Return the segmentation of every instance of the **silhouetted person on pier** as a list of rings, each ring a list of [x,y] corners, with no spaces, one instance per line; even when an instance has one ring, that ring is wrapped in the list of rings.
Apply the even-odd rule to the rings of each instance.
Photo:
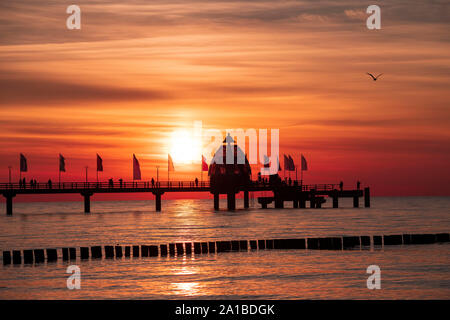
[[[112,188],[113,188],[113,180],[111,177],[109,180],[109,187]]]
[[[289,181],[289,186],[293,185],[292,184],[292,179],[290,177],[288,181]]]
[[[50,178],[48,181],[48,188],[51,189],[52,189],[52,182]]]
[[[23,178],[23,183],[22,181],[23,185],[24,190],[26,187],[26,180],[27,179]]]
[[[154,188],[155,184],[155,181],[153,177],[151,180],[152,187]]]
[[[119,181],[120,188],[122,188],[123,184],[123,179],[120,178]]]
[[[360,189],[361,184],[360,181],[357,181],[357,190],[361,190]]]
[[[340,186],[340,190],[343,191],[343,181],[341,181],[339,185]]]
[[[195,184],[197,188],[198,186],[198,178],[195,178]]]

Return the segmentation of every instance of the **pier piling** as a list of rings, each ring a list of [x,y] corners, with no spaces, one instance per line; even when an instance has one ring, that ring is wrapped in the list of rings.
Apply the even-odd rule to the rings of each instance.
[[[115,254],[116,258],[122,258],[123,254],[122,250],[122,246],[118,246],[120,245],[116,246],[115,247]]]
[[[319,238],[307,238],[307,248],[310,249],[319,249]]]
[[[130,257],[131,255],[131,247],[129,246],[125,246],[125,257]]]
[[[44,250],[42,249],[34,249],[34,257],[35,263],[43,263],[45,260]]]
[[[370,207],[370,188],[368,187],[367,186],[364,190],[364,198],[365,206],[366,208]]]
[[[384,235],[384,245],[400,245],[403,243],[403,239],[402,235]]]
[[[354,208],[358,208],[359,206],[359,196],[354,196],[353,199],[353,206]]]
[[[154,193],[155,197],[155,209],[157,212],[161,211],[161,199],[162,193],[158,192],[156,192]]]
[[[258,240],[258,246],[260,250],[262,250],[266,249],[266,247],[265,240]]]
[[[214,193],[214,210],[219,210],[219,195],[218,193]]]
[[[208,252],[208,243],[206,242],[202,242],[201,245],[201,251],[203,254],[207,254]]]
[[[348,248],[352,248],[358,246],[360,246],[360,237],[356,236],[350,236],[346,237],[343,237],[343,247],[344,249]]]
[[[202,250],[201,251],[202,247],[201,249],[201,243],[197,242],[194,242],[194,253],[197,254],[201,254]]]
[[[361,241],[361,245],[363,246],[367,246],[370,247],[370,236],[362,236],[360,237]]]
[[[62,248],[62,257],[64,261],[70,260],[69,259],[69,248]]]
[[[437,242],[449,242],[450,240],[450,235],[447,233],[439,233],[441,234],[436,234],[436,238]]]
[[[21,252],[17,250],[14,250],[13,253],[13,264],[21,264],[22,259],[21,258]]]
[[[90,205],[90,198],[93,194],[93,192],[89,192],[85,191],[87,192],[82,192],[81,194],[84,198],[84,211],[85,213],[89,213],[91,212]]]
[[[150,257],[154,257],[158,256],[158,246],[154,245],[150,246],[149,247],[149,255]]]
[[[141,257],[148,257],[149,255],[149,247],[146,245],[141,245]]]
[[[102,247],[100,246],[94,246],[92,247],[91,248],[91,257],[94,259],[102,258]],[[107,257],[111,257],[110,255],[110,251],[112,248],[113,247],[105,246],[105,256]]]
[[[190,254],[192,254],[192,243],[188,242],[186,242],[185,245],[185,251],[187,255]]]
[[[89,257],[89,248],[87,247],[81,247],[80,250],[80,255],[81,259],[88,259]]]
[[[11,252],[9,251],[3,251],[3,264],[6,265],[11,264]]]
[[[133,252],[133,257],[139,257],[140,255],[140,250],[139,246],[134,245],[132,248]]]
[[[169,252],[170,256],[174,256],[175,254],[175,245],[174,243],[170,243],[169,246]]]
[[[33,262],[33,250],[23,250],[24,263],[27,264],[32,264]]]
[[[168,254],[168,248],[166,244],[161,244],[160,247],[161,256],[164,257],[162,256],[167,256]]]
[[[208,242],[208,245],[209,253],[215,253],[216,251],[216,243],[214,242]]]
[[[15,194],[10,192],[6,193],[5,192],[4,196],[6,199],[6,215],[11,216],[12,216],[13,212],[13,197],[15,197]]]
[[[46,249],[47,259],[48,262],[57,261],[58,256],[57,253],[57,249],[50,248],[52,249]]]
[[[184,250],[183,243],[176,243],[176,246],[177,256],[183,255],[184,254]]]
[[[69,248],[69,259],[72,260],[76,260],[76,248]]]
[[[235,210],[236,206],[235,194],[234,191],[227,194],[227,208],[230,212],[231,211]]]
[[[414,244],[431,244],[436,242],[436,236],[433,234],[415,234],[411,235],[411,243]]]
[[[245,190],[244,193],[244,208],[249,208],[249,191]]]
[[[339,206],[339,199],[337,195],[333,195],[333,208],[338,208]]]
[[[382,236],[373,236],[373,240],[374,246],[382,246]]]
[[[114,258],[114,247],[112,246],[106,246],[104,247],[105,253],[105,257],[108,258]],[[101,246],[99,250],[98,254],[101,254]],[[93,250],[96,247],[92,247]],[[92,256],[93,258],[95,257],[93,256]]]

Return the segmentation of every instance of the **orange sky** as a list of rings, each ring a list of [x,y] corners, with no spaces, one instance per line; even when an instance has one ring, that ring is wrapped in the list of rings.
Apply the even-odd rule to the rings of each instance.
[[[297,163],[301,152],[308,158],[310,169],[305,175],[305,183],[333,183],[341,181],[353,185],[358,179],[371,187],[375,195],[450,195],[450,134],[449,85],[450,75],[449,14],[448,5],[421,1],[370,2],[382,8],[382,30],[368,30],[365,25],[366,5],[357,0],[331,1],[105,1],[73,1],[82,9],[82,30],[66,30],[66,1],[42,1],[20,0],[0,4],[0,181],[8,181],[8,165],[13,165],[13,178],[17,180],[20,151],[27,156],[30,170],[25,176],[43,181],[57,177],[58,152],[67,158],[67,173],[63,174],[64,181],[84,180],[84,166],[89,165],[91,178],[95,177],[95,153],[102,154],[105,170],[100,177],[132,179],[132,153],[140,159],[144,180],[156,176],[156,164],[161,166],[161,177],[165,177],[171,132],[182,128],[192,129],[193,121],[201,120],[205,128],[227,129],[232,128],[275,128],[280,130],[280,153],[292,154]],[[172,179],[192,179],[199,174],[200,162],[192,165],[176,163]],[[376,83],[365,72],[385,73]]]

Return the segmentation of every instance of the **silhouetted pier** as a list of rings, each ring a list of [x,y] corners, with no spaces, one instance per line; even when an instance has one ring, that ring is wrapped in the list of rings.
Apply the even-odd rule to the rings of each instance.
[[[341,189],[338,184],[299,185],[296,181],[292,186],[285,183],[279,184],[272,184],[264,182],[252,181],[243,188],[230,190],[224,193],[210,187],[210,183],[206,181],[199,182],[189,181],[168,181],[152,183],[139,181],[140,182],[69,182],[48,184],[44,183],[28,184],[24,185],[13,183],[0,183],[0,192],[6,199],[6,215],[13,215],[13,198],[17,195],[70,194],[80,194],[84,199],[84,212],[90,213],[90,197],[96,193],[152,193],[155,197],[155,211],[161,211],[162,203],[162,194],[170,192],[211,192],[214,197],[214,209],[219,210],[219,194],[227,194],[227,210],[236,210],[236,193],[243,192],[244,198],[244,208],[249,208],[249,193],[261,191],[273,192],[273,196],[264,196],[258,197],[258,202],[263,209],[273,202],[275,208],[283,208],[286,201],[292,202],[294,208],[305,208],[308,201],[311,208],[320,208],[327,198],[332,199],[333,208],[339,208],[339,198],[353,198],[353,207],[359,207],[359,198],[364,197],[364,207],[370,207],[370,191],[368,187],[364,189],[346,190]]]

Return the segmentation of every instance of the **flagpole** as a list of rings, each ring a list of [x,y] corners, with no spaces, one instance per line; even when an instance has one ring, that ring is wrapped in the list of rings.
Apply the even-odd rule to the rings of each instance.
[[[159,166],[156,166],[157,170],[157,184],[159,181]]]
[[[301,168],[301,186],[303,186],[303,168]]]

